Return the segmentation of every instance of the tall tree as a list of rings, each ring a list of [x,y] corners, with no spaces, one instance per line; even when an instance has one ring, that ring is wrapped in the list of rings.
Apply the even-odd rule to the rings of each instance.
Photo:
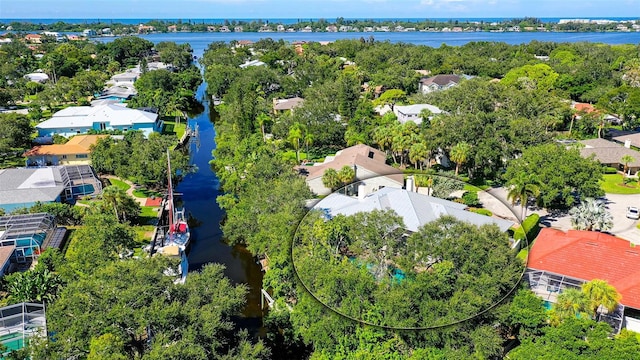
[[[331,168],[327,168],[329,169],[326,169],[322,177],[322,181],[323,185],[333,191],[339,187],[341,183],[341,180],[336,170]]]
[[[305,132],[306,132],[306,127],[300,123],[296,122],[290,127],[288,135],[288,140],[291,144],[296,152],[296,159],[298,163],[300,162],[299,151],[301,146],[301,141],[303,141]]]
[[[450,157],[452,161],[456,164],[455,176],[458,176],[460,166],[467,161],[468,157],[470,153],[471,147],[468,143],[464,142],[460,142],[453,147],[450,152]]]
[[[628,164],[635,161],[635,160],[631,155],[627,154],[623,155],[620,161],[624,164],[624,175],[625,177],[629,175],[628,172],[629,168]]]
[[[511,200],[513,205],[519,201],[522,208],[521,217],[522,221],[526,216],[527,203],[531,197],[537,197],[540,193],[540,189],[539,187],[540,183],[535,174],[527,173],[521,173],[516,177],[512,178],[507,184],[508,188],[507,199]]]
[[[599,279],[594,279],[582,285],[582,290],[586,296],[589,302],[589,308],[591,311],[591,316],[597,319],[597,316],[600,308],[605,309],[609,312],[614,311],[620,301],[621,297],[616,288],[608,284],[607,281]]]

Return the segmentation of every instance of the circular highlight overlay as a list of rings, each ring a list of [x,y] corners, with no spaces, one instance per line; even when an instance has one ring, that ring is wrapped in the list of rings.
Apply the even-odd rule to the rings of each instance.
[[[516,288],[526,269],[526,260],[517,259],[518,249],[527,247],[525,235],[516,216],[509,206],[487,192],[451,178],[435,175],[415,175],[407,180],[407,190],[389,186],[389,177],[378,177],[348,185],[320,200],[303,218],[294,236],[291,249],[294,267],[302,284],[315,299],[342,316],[369,325],[393,329],[426,329],[447,326],[471,319],[491,309],[507,297]]]

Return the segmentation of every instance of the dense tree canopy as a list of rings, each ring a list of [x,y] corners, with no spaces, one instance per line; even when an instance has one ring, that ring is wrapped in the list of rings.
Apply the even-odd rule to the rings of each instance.
[[[573,148],[568,149],[558,144],[547,144],[529,148],[524,151],[521,157],[510,162],[504,175],[504,179],[509,181],[523,173],[534,174],[540,183],[539,187],[540,193],[537,199],[539,204],[545,207],[570,207],[580,198],[601,196],[603,192],[599,184],[602,174],[602,166],[591,158],[583,158],[577,149]]]

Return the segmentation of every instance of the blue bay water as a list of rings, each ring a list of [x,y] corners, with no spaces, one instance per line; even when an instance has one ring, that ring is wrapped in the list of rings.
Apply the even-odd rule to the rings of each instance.
[[[585,33],[581,32],[503,32],[499,33],[487,32],[462,32],[458,33],[436,32],[361,32],[313,33],[296,32],[292,33],[284,32],[262,33],[253,32],[233,33],[200,33],[178,32],[176,33],[158,33],[142,35],[136,35],[156,43],[163,41],[172,41],[178,43],[189,43],[194,50],[194,54],[200,58],[210,43],[218,41],[248,40],[255,41],[265,38],[282,39],[289,42],[298,41],[333,41],[343,39],[368,39],[372,36],[377,41],[389,41],[393,43],[401,42],[434,47],[438,47],[444,44],[452,46],[459,46],[471,42],[491,41],[508,43],[512,45],[526,43],[533,41],[558,42],[593,42],[609,44],[640,44],[640,32],[602,32],[598,33],[594,32]],[[96,40],[106,42],[113,41],[113,37],[103,37]]]

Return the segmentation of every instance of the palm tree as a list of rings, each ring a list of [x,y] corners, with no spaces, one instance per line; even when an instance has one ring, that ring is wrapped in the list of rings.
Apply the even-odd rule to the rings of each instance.
[[[306,156],[306,159],[309,159],[309,146],[311,146],[313,144],[314,138],[313,134],[311,132],[307,131],[304,136],[304,140]]]
[[[561,322],[564,319],[579,316],[584,316],[587,312],[589,304],[588,298],[583,291],[573,288],[564,289],[558,296],[557,300],[553,307],[553,310]]]
[[[257,123],[260,127],[263,139],[263,141],[266,141],[265,126],[271,119],[266,113],[260,113],[256,118]]]
[[[433,187],[433,181],[434,181],[432,176],[429,176],[420,174],[415,176],[414,179],[415,184],[416,188],[416,192],[418,192],[419,187],[424,187],[425,185],[428,189],[427,194],[429,197],[431,190],[432,185]]]
[[[334,169],[330,168],[326,170],[325,171],[322,177],[322,182],[325,187],[331,189],[329,190],[334,191],[341,183],[341,181],[338,175],[338,172]]]
[[[622,155],[621,161],[624,165],[624,175],[625,177],[629,174],[627,174],[629,168],[628,164],[635,161],[635,160],[631,155],[627,154],[623,156]]]
[[[338,177],[343,185],[347,185],[351,183],[355,178],[356,174],[354,168],[351,167],[347,165],[345,165],[337,173]]]
[[[423,164],[427,159],[429,155],[429,150],[425,142],[421,141],[414,144],[410,146],[409,151],[409,160],[413,163],[416,168],[422,169]]]
[[[469,155],[471,147],[468,143],[464,142],[460,142],[453,147],[450,152],[450,159],[456,163],[455,176],[458,176],[460,167],[467,159]]]
[[[387,126],[380,126],[375,129],[372,134],[373,141],[378,145],[381,150],[386,152],[391,144],[393,136],[391,127]]]
[[[605,204],[601,201],[591,198],[587,198],[579,205],[569,210],[569,214],[571,217],[572,226],[578,230],[585,230],[589,231],[596,230],[606,231],[611,229],[613,225],[612,216],[606,209]]]
[[[607,283],[605,280],[598,279],[594,279],[582,285],[582,290],[588,299],[591,313],[594,318],[597,317],[598,310],[601,306],[605,309],[610,312],[615,310],[621,298],[621,296],[615,288]]]
[[[511,200],[514,206],[516,202],[520,202],[522,209],[521,216],[521,220],[526,217],[526,209],[529,198],[539,196],[540,192],[540,187],[539,189],[540,182],[535,174],[527,173],[522,172],[507,183],[508,188],[507,199]]]
[[[288,139],[294,148],[296,152],[296,159],[298,163],[300,161],[299,157],[300,141],[303,140],[304,136],[305,129],[304,125],[297,122],[291,126],[289,130]]]

